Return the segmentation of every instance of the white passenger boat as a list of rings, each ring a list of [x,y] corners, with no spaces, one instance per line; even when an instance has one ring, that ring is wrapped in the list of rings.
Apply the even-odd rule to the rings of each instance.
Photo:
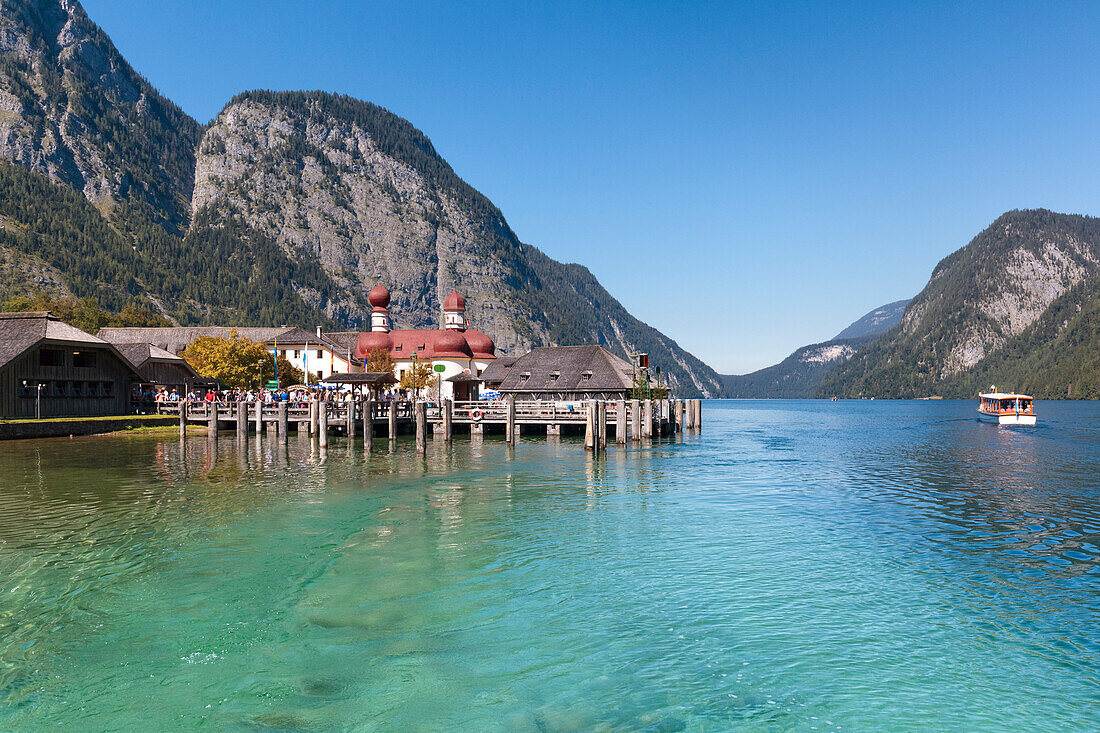
[[[997,392],[995,387],[991,387],[992,392],[980,394],[978,410],[981,420],[1007,425],[1036,425],[1036,416],[1034,410],[1034,401],[1031,396],[1022,394]]]

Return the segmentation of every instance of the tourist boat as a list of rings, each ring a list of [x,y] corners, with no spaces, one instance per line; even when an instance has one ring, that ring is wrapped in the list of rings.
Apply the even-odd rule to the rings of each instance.
[[[991,393],[980,393],[978,410],[981,420],[1007,425],[1035,425],[1036,421],[1033,398],[1029,395],[997,392],[995,387],[991,387]]]

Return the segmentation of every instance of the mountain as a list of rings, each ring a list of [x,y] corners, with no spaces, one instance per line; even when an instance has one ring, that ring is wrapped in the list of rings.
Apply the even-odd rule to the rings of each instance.
[[[900,321],[910,300],[904,299],[874,309],[851,324],[835,336],[833,340],[854,339],[883,335]]]
[[[622,356],[646,351],[683,396],[718,395],[719,375],[666,336],[634,318],[580,265],[559,263],[517,238],[498,209],[452,170],[422,131],[379,106],[339,95],[316,92],[249,92],[236,96],[205,129],[166,99],[132,69],[75,0],[0,0],[0,159],[0,250],[0,300],[36,291],[95,298],[114,311],[138,302],[184,324],[294,324],[357,328],[369,310],[365,294],[380,281],[394,294],[391,309],[401,327],[437,325],[441,298],[455,286],[468,295],[469,318],[508,354],[545,344],[600,343]]]
[[[836,339],[799,348],[780,363],[745,375],[722,375],[723,395],[730,398],[810,398],[815,396],[824,377],[834,368],[848,359],[873,337],[849,339]]]
[[[1100,295],[1100,219],[1040,210],[1015,210],[1001,216],[963,248],[945,258],[935,268],[928,284],[910,303],[899,324],[827,375],[818,390],[821,395],[900,397],[928,396],[973,397],[978,388],[993,383],[1002,388],[1030,390],[1039,397],[1083,396],[1096,393],[1098,381],[1096,317]]]

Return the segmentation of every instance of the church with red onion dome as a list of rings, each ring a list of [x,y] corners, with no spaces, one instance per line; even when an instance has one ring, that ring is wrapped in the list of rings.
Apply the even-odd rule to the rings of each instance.
[[[354,355],[356,359],[365,360],[372,350],[385,348],[396,363],[395,375],[399,378],[409,369],[414,361],[444,366],[443,371],[439,372],[443,398],[466,400],[476,398],[476,389],[482,371],[496,358],[494,341],[485,334],[470,327],[465,315],[465,299],[454,289],[443,302],[443,329],[393,329],[389,309],[391,293],[380,283],[367,296],[372,309],[370,315],[370,331],[358,335]]]

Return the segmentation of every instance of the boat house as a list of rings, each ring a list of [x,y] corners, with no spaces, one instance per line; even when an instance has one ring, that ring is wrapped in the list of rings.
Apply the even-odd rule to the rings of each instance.
[[[109,343],[63,322],[47,312],[22,312],[18,313],[0,313],[0,418],[66,417],[122,415],[129,413],[131,384],[141,379],[125,358]]]
[[[498,389],[503,395],[514,395],[517,400],[543,400],[574,401],[591,399],[604,400],[628,399],[634,386],[634,371],[631,364],[597,345],[538,347],[515,359],[500,359],[486,369],[482,377],[488,387]]]
[[[140,377],[140,385],[144,387],[176,389],[181,392],[187,392],[196,384],[207,384],[211,380],[204,379],[182,358],[154,345],[147,343],[119,343],[114,345],[116,349],[126,360]]]

